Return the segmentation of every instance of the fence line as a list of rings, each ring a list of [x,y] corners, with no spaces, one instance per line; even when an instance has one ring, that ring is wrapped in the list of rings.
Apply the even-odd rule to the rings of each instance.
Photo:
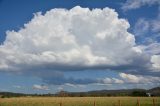
[[[153,97],[153,106],[155,106],[155,99]]]
[[[96,106],[96,102],[94,100],[94,106]]]
[[[59,106],[62,106],[62,102],[61,103],[60,101]]]
[[[137,101],[136,106],[140,106],[140,100],[138,98]],[[156,106],[155,99],[153,97],[153,106]],[[121,106],[121,100],[118,100],[118,106]],[[96,106],[96,101],[94,99],[93,103],[93,106]],[[63,106],[61,101],[59,104],[59,106]],[[114,106],[117,104],[113,103]]]
[[[140,102],[138,98],[137,101],[137,106],[140,106]]]
[[[121,106],[121,102],[122,101],[118,100],[118,105]]]

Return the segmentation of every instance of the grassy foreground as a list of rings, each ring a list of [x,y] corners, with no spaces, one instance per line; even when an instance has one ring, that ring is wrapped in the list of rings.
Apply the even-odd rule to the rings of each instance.
[[[153,103],[153,98],[149,97],[22,97],[18,98],[0,98],[0,106],[94,106],[94,100],[95,102],[95,106],[119,106],[119,99],[120,101],[121,106],[138,106],[137,104],[137,100],[138,98],[140,102],[140,106],[154,106]],[[154,97],[155,101],[155,106],[160,106],[160,97]]]

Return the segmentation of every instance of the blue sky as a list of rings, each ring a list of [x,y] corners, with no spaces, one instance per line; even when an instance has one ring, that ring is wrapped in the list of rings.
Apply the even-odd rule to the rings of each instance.
[[[0,0],[0,57],[0,91],[6,91],[28,93],[54,93],[60,90],[75,91],[84,91],[106,89],[116,89],[139,88],[144,88],[148,89],[160,85],[160,54],[160,4],[159,0],[152,1],[152,0],[145,1],[141,0],[84,0],[46,0],[42,1],[34,0]],[[60,43],[64,36],[57,39],[53,37],[60,34],[65,35],[67,30],[68,35],[76,36],[78,48],[63,44]],[[95,8],[99,9],[101,15],[96,19],[88,14],[84,14],[85,8],[89,9],[90,14],[96,14],[94,10]],[[99,40],[92,40],[92,34],[94,35],[96,32],[95,36],[99,36],[104,40],[102,44],[98,44]],[[108,38],[104,38],[96,33],[100,33],[101,25],[104,30],[105,36],[109,36]],[[70,60],[61,59],[57,56],[63,57],[65,52],[67,52]],[[73,14],[74,11],[82,15],[76,17],[70,18]],[[105,20],[98,20],[99,18],[105,19],[101,16],[109,17],[109,21]],[[93,19],[100,28],[96,26],[92,27]],[[107,60],[103,62],[100,56],[104,56]],[[76,51],[66,51],[66,48],[71,48]],[[56,10],[55,8],[63,8],[62,14],[60,10]],[[81,21],[81,18],[88,19],[88,21]],[[53,58],[56,54],[58,63]],[[75,58],[77,51],[79,57]],[[64,18],[64,20],[59,21],[59,18]],[[115,23],[109,23],[115,19]],[[58,12],[56,16],[53,11]],[[71,23],[72,27],[67,28]],[[65,12],[69,16],[64,16]],[[72,38],[67,38],[67,42]],[[130,39],[129,41],[125,41],[124,39]],[[90,23],[87,28],[87,22]],[[86,34],[90,36],[81,36]],[[63,61],[68,61],[67,63],[63,63]],[[49,23],[44,25],[43,22]],[[121,20],[125,18],[125,22]],[[49,39],[53,39],[50,43]],[[41,11],[41,14],[36,13]],[[127,22],[128,22],[130,27],[128,27]],[[92,46],[92,45],[97,44],[97,46]],[[35,45],[31,43],[36,42]],[[90,42],[95,43],[91,45]],[[86,47],[81,45],[88,45]],[[109,9],[104,10],[106,7]],[[44,26],[47,25],[48,29]],[[102,61],[96,60],[97,58]],[[112,40],[112,36],[115,36]],[[61,31],[59,32],[59,27]],[[45,45],[47,41],[47,46]],[[59,22],[58,24],[54,23]],[[122,42],[118,42],[122,40]]]

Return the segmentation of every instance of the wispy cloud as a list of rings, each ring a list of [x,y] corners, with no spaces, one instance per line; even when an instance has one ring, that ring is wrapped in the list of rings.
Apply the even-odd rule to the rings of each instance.
[[[33,89],[38,90],[50,90],[48,86],[44,85],[40,85],[37,84],[33,85]]]
[[[160,83],[160,78],[158,77],[146,76],[136,75],[138,76],[135,75],[123,73],[121,73],[119,74],[122,79],[124,82],[125,83],[139,84],[143,84],[154,83]]]
[[[24,88],[22,86],[18,85],[13,85],[13,87],[19,89]]]
[[[122,5],[122,9],[125,11],[129,10],[134,9],[140,8],[141,6],[148,5],[149,6],[157,4],[160,5],[160,1],[158,0],[128,0]]]

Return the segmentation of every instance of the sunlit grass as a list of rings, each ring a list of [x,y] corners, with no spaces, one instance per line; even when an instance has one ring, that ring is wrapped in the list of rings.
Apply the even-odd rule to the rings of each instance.
[[[0,106],[60,106],[60,103],[62,103],[62,106],[94,106],[94,102],[95,100],[96,106],[119,106],[119,99],[121,103],[121,106],[137,106],[137,98],[140,102],[140,106],[153,106],[153,98],[149,97],[22,97],[18,98],[0,98]],[[156,106],[160,106],[160,97],[154,97]]]

